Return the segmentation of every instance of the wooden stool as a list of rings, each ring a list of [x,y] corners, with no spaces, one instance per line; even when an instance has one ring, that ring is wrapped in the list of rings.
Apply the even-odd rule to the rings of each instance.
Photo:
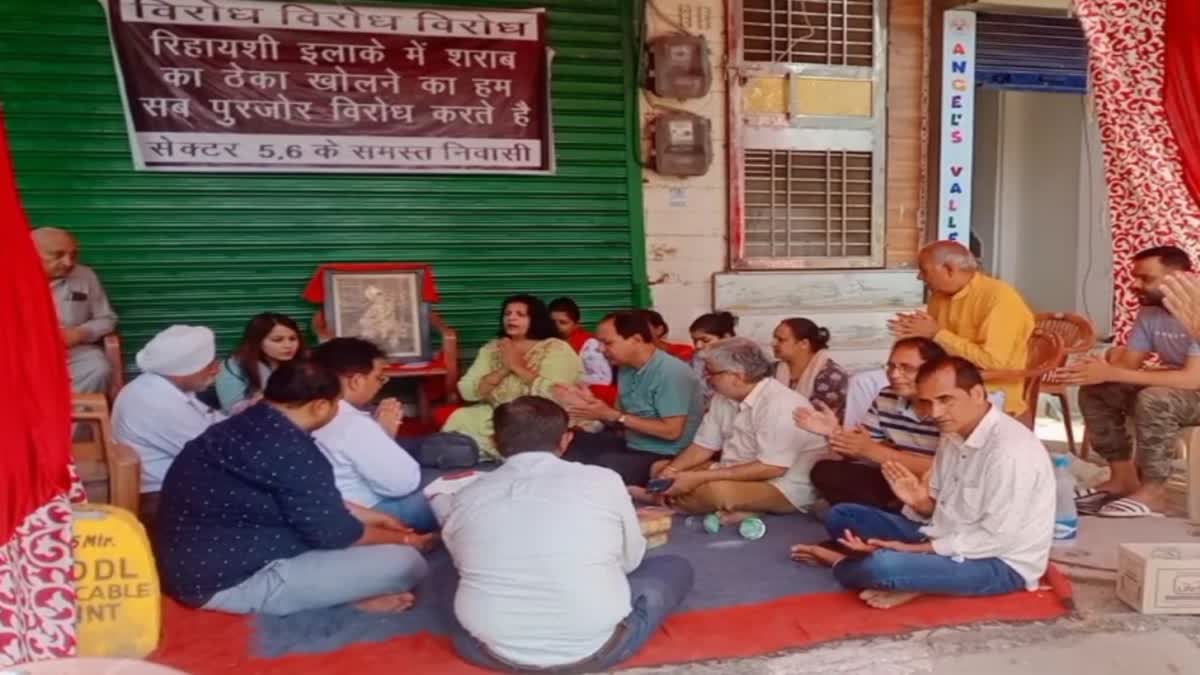
[[[131,512],[110,505],[88,504],[73,506],[73,546],[75,559],[73,576],[78,596],[78,641],[80,656],[139,658],[147,656],[157,647],[161,629],[161,595],[154,558],[144,528]]]

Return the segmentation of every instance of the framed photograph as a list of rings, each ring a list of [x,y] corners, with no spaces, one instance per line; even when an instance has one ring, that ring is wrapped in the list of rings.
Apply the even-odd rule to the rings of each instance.
[[[430,308],[423,298],[423,272],[419,270],[378,272],[340,272],[330,271],[326,273],[325,315],[329,326],[336,337],[359,337],[376,343],[393,362],[402,363],[428,362],[432,357],[430,326]]]

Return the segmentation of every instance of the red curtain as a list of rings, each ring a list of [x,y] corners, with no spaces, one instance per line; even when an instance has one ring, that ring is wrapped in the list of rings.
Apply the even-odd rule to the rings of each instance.
[[[1200,204],[1200,38],[1200,3],[1196,0],[1168,0],[1165,27],[1166,54],[1164,86],[1164,104],[1170,125],[1178,145],[1186,184],[1194,200]]]
[[[4,251],[0,272],[0,389],[4,396],[0,411],[0,543],[7,542],[25,518],[70,489],[71,481],[69,472],[71,409],[66,353],[48,283],[30,236],[30,227],[18,196],[3,117],[0,109],[0,250]]]

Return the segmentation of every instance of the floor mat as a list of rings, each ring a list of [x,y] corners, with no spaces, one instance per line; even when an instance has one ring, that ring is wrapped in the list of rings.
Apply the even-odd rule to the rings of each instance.
[[[701,531],[696,520],[676,519],[669,544],[650,554],[674,553],[686,556],[696,568],[696,585],[685,606],[626,667],[755,655],[853,637],[902,633],[929,627],[991,621],[1024,621],[1056,618],[1070,610],[1070,585],[1054,568],[1048,575],[1049,590],[983,599],[926,597],[886,612],[868,608],[851,593],[841,590],[828,570],[798,565],[787,558],[789,544],[824,539],[822,526],[801,516],[767,518],[768,534],[756,542],[742,540],[731,527],[714,536]],[[369,615],[345,608],[307,612],[287,617],[238,617],[188,610],[168,602],[164,643],[153,660],[199,675],[234,672],[288,675],[353,672],[359,675],[392,674],[402,662],[404,672],[453,675],[482,672],[458,660],[445,634],[456,577],[444,550],[431,557],[432,574],[418,590],[419,607],[400,615]]]

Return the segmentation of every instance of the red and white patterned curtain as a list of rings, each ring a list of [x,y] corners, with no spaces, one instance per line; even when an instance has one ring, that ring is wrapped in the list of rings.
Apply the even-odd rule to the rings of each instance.
[[[70,468],[70,387],[66,364],[66,353],[48,283],[30,236],[28,224],[17,193],[3,122],[0,114],[0,248],[4,258],[0,268],[0,666],[74,655],[76,648],[76,595],[71,576],[73,558],[70,501],[83,495]]]
[[[1131,289],[1131,257],[1139,251],[1155,245],[1172,244],[1187,250],[1194,260],[1200,261],[1200,210],[1185,181],[1179,144],[1171,126],[1164,103],[1167,47],[1166,33],[1167,5],[1195,3],[1200,0],[1076,0],[1076,8],[1090,48],[1092,86],[1103,147],[1113,234],[1115,291],[1114,325],[1119,338],[1127,334],[1139,304]],[[1186,37],[1191,40],[1198,39],[1194,33]]]

